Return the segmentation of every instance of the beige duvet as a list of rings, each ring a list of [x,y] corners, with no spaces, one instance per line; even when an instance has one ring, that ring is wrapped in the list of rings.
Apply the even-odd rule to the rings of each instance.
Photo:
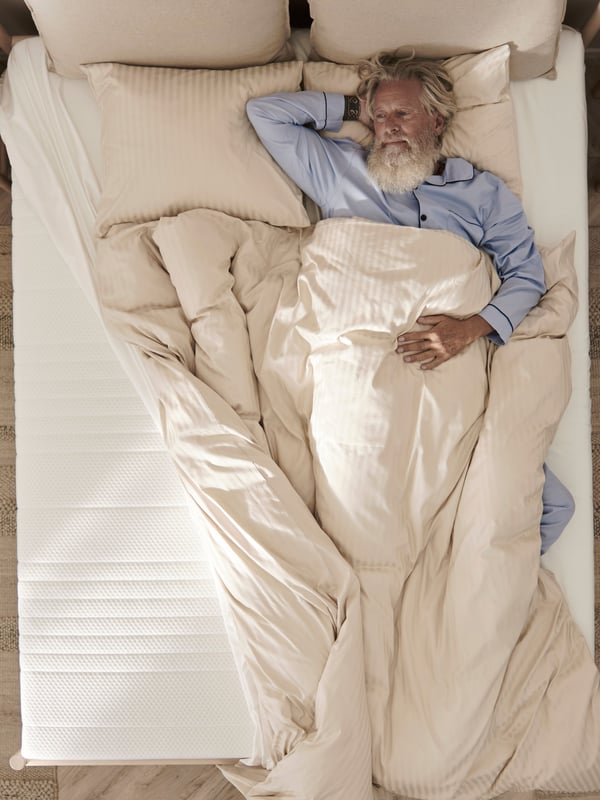
[[[480,310],[492,295],[492,269],[479,251],[454,234],[384,225],[357,219],[327,220],[308,230],[279,229],[202,209],[141,226],[118,226],[100,243],[94,279],[108,326],[138,349],[160,411],[164,436],[197,513],[209,519],[214,562],[225,596],[233,646],[257,731],[253,758],[225,772],[247,797],[319,800],[369,800],[375,796],[483,800],[510,790],[583,791],[600,790],[600,687],[593,659],[569,614],[556,580],[539,563],[542,464],[570,392],[570,367],[566,333],[575,312],[575,281],[570,258],[573,240],[544,255],[549,293],[501,349],[481,340],[432,372],[404,363],[394,350],[396,335],[414,327],[420,314],[470,315]]]

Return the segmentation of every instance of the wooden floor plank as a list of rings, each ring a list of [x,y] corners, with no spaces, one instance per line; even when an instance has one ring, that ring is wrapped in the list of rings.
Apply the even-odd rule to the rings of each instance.
[[[11,195],[7,192],[1,189],[0,190],[0,225],[10,225],[12,220],[11,211]]]
[[[62,767],[58,769],[59,800],[141,800],[217,800],[239,800],[243,796],[224,779],[216,767],[206,766],[186,766],[130,766]]]

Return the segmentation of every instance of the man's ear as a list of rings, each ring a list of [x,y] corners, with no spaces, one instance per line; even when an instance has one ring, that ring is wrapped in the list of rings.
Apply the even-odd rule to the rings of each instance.
[[[439,137],[444,132],[445,126],[445,120],[440,112],[435,112],[434,117],[434,131]]]

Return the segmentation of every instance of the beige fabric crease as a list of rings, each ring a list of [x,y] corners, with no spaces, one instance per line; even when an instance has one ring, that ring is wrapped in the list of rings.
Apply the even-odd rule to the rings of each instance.
[[[357,219],[323,221],[310,229],[281,229],[201,209],[141,226],[119,226],[100,242],[94,280],[108,325],[139,351],[156,396],[166,442],[198,514],[209,520],[215,567],[224,592],[234,651],[258,735],[252,759],[225,772],[247,797],[356,799],[395,796],[444,800],[490,798],[511,790],[588,791],[600,788],[600,702],[598,675],[591,654],[570,616],[557,581],[539,563],[542,465],[571,388],[567,332],[576,308],[571,239],[544,255],[549,293],[501,349],[481,340],[432,372],[404,362],[394,351],[396,335],[415,326],[419,315],[442,313],[463,316],[478,312],[492,294],[493,269],[478,250],[452,233],[389,226]]]

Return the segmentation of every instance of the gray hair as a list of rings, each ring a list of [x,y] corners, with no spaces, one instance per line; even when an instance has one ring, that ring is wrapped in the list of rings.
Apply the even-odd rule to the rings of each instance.
[[[408,56],[400,51],[382,51],[371,58],[360,62],[358,73],[361,80],[356,93],[366,104],[369,115],[373,117],[373,105],[374,95],[382,82],[398,80],[418,80],[422,85],[422,103],[429,114],[440,113],[444,121],[443,133],[446,131],[457,110],[452,79],[439,61],[415,58],[414,53]]]

